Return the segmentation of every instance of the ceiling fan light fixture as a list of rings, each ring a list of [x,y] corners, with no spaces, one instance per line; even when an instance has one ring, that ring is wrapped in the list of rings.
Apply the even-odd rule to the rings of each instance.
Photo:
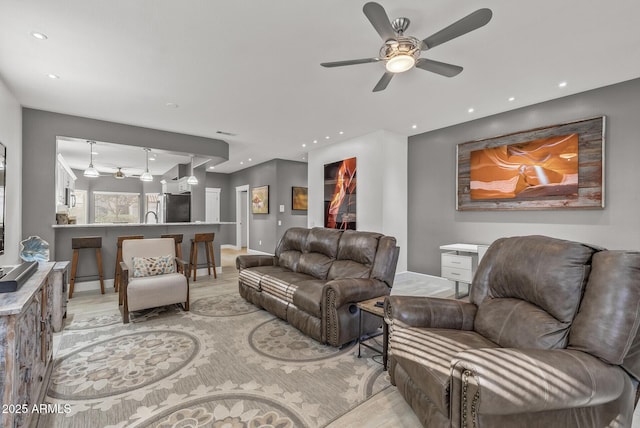
[[[125,178],[125,174],[122,172],[121,167],[118,167],[116,172],[114,174],[114,178],[117,179],[123,179]]]
[[[387,71],[394,73],[401,73],[409,70],[415,66],[416,60],[413,55],[405,54],[399,54],[389,59],[388,59],[385,65]]]

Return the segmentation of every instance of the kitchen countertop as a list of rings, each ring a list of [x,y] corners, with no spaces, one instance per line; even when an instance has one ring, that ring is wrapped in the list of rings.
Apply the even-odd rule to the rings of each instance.
[[[94,228],[117,227],[146,227],[169,226],[190,226],[223,225],[235,225],[237,222],[172,222],[170,223],[111,223],[77,224],[52,225],[52,228]]]

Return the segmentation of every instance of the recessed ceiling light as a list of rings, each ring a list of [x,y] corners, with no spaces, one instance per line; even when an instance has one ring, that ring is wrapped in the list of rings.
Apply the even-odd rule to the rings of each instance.
[[[169,108],[177,108],[180,106],[176,103],[172,102],[169,102],[165,103],[165,106]]]
[[[252,160],[252,158],[249,158],[248,161],[251,162]]]
[[[215,168],[215,166],[210,166],[209,169],[214,170]]]
[[[52,79],[59,79],[60,77],[58,75],[54,74],[49,73],[51,74],[47,74],[48,77]]]
[[[345,133],[343,131],[339,131],[339,135],[343,135]]]
[[[240,165],[243,165],[245,163],[242,161],[241,160]]]
[[[318,140],[313,140],[313,144],[317,144]]]
[[[306,143],[304,143],[303,142],[302,147],[306,147]]]
[[[416,129],[417,127],[417,126],[415,123],[413,126],[412,124],[412,129]]]
[[[565,81],[561,82],[558,85],[558,87],[563,88],[567,86],[567,82]]]
[[[328,139],[326,140],[330,139],[330,136],[325,136],[325,139]]]
[[[468,113],[473,113],[475,111],[474,108],[469,108],[468,111]]]
[[[46,34],[38,32],[33,31],[32,33],[31,31],[31,35],[35,38],[39,40],[47,40],[48,38],[46,35]]]
[[[509,97],[508,100],[510,102],[514,101],[515,99],[515,97]]]
[[[303,160],[305,160],[307,158],[303,156],[302,159]]]

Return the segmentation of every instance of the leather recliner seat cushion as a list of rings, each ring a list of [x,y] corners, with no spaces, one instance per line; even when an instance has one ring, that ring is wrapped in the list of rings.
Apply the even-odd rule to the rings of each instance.
[[[260,285],[262,289],[262,292],[267,293],[288,303],[293,303],[293,296],[295,293],[297,288],[297,284],[304,281],[314,280],[315,278],[309,275],[303,273],[286,271],[282,271],[264,275],[261,280]]]
[[[257,266],[250,269],[244,269],[240,271],[239,276],[239,281],[244,284],[258,291],[262,291],[261,281],[264,276],[268,274],[272,274],[282,272],[289,272],[289,270],[281,266]]]
[[[540,236],[503,238],[495,241],[485,255],[476,273],[470,300],[478,306],[474,330],[503,347],[522,347],[542,349],[563,348],[567,345],[569,328],[577,312],[589,274],[592,256],[598,249],[585,244]],[[527,340],[523,342],[522,333],[523,329],[536,334],[527,334]]]
[[[444,329],[429,329],[409,327],[394,327],[392,332],[393,340],[392,356],[396,361],[406,372],[416,385],[443,414],[448,414],[449,410],[450,390],[450,378],[451,362],[455,355],[462,351],[473,349],[488,348],[495,348],[499,346],[473,331],[468,331]]]

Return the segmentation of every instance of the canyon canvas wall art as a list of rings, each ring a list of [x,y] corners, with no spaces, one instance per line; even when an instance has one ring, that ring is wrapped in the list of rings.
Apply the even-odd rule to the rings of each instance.
[[[324,165],[324,226],[328,228],[341,229],[356,229],[356,196],[357,182],[356,175],[357,171],[356,166],[356,157]]]
[[[457,144],[457,163],[456,210],[509,210],[597,208],[604,208],[604,151],[605,117],[598,117],[523,131],[492,138]]]

